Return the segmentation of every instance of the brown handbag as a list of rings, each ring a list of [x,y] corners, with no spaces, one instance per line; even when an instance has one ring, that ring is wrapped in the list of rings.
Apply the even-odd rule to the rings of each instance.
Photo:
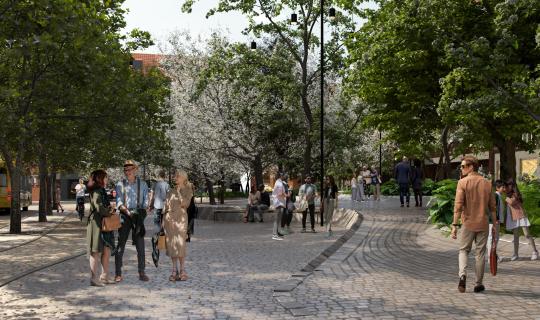
[[[104,232],[108,232],[118,230],[121,226],[121,219],[119,214],[114,213],[110,215],[110,216],[102,218],[102,226],[101,230]]]

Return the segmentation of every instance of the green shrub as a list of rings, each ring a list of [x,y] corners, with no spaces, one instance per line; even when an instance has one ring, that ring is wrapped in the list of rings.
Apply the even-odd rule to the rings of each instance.
[[[443,225],[451,225],[453,218],[453,212],[456,188],[457,186],[457,180],[446,179],[435,183],[435,188],[432,192],[432,197],[430,201],[429,210],[429,216],[428,220],[432,223],[442,226]]]
[[[391,179],[381,184],[381,194],[386,196],[390,196],[399,195],[399,186],[394,178]]]
[[[437,188],[437,185],[432,179],[426,178],[423,183],[422,190],[423,195],[430,196],[432,195],[433,190]]]

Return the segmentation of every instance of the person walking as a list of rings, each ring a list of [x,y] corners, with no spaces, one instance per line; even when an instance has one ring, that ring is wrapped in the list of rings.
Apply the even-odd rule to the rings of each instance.
[[[162,214],[164,206],[165,201],[170,188],[168,182],[165,181],[166,174],[164,170],[160,170],[158,173],[157,183],[154,186],[150,203],[150,211],[152,211],[154,215],[153,220],[155,227],[156,231],[160,231],[162,223]]]
[[[513,256],[511,257],[511,261],[516,261],[519,257],[519,228],[521,228],[533,251],[531,256],[531,260],[538,260],[538,253],[534,239],[529,231],[530,223],[523,208],[523,199],[518,187],[513,179],[509,179],[506,183],[506,201],[507,205],[506,222],[505,226],[507,230],[512,231],[514,240],[513,241],[514,247]]]
[[[505,188],[506,184],[501,180],[495,180],[495,189],[496,211],[496,217],[499,222],[505,221],[504,216],[504,202],[502,196],[505,192]],[[495,241],[496,246],[499,240],[500,224],[494,224],[490,217],[490,222],[488,232],[487,248],[488,260],[491,254],[492,240],[494,237]],[[493,228],[495,229],[493,233]],[[501,260],[501,257],[498,258]]]
[[[146,182],[137,176],[138,167],[135,162],[131,160],[127,160],[124,165],[124,173],[126,178],[118,182],[116,186],[116,202],[122,218],[122,225],[118,232],[119,236],[118,243],[118,252],[115,257],[115,281],[120,283],[123,279],[122,274],[123,259],[126,243],[131,231],[133,242],[136,246],[138,265],[139,280],[144,281],[150,280],[145,273],[145,250],[144,237],[145,233],[144,220],[146,217],[146,211],[149,206],[148,189]]]
[[[55,206],[58,214],[59,213],[61,209],[62,214],[64,211],[63,207],[61,204],[61,189],[60,184],[57,184],[55,190]]]
[[[166,241],[166,254],[171,258],[172,266],[172,271],[169,277],[169,281],[184,281],[188,279],[187,273],[185,272],[186,240],[188,236],[188,216],[187,209],[190,205],[193,194],[193,185],[189,182],[187,173],[182,170],[176,172],[175,177],[176,187],[168,193],[163,212],[163,227],[165,231]]]
[[[89,182],[90,202],[90,213],[87,225],[87,235],[86,237],[90,263],[91,276],[90,283],[91,286],[100,286],[116,283],[108,277],[109,269],[109,258],[111,254],[111,250],[114,250],[114,239],[113,232],[101,232],[102,219],[111,215],[115,210],[114,205],[111,205],[108,199],[106,191],[104,187],[108,182],[107,173],[103,170],[97,170],[91,173],[91,178]],[[98,270],[101,263],[104,271],[98,279]]]
[[[84,180],[80,177],[79,182],[75,187],[76,201],[76,211],[78,212],[79,218],[82,222],[82,220],[84,216],[84,212],[85,208],[84,209],[86,187],[84,184]]]
[[[357,201],[358,192],[357,189],[357,181],[355,176],[353,172],[353,177],[352,177],[350,182],[351,186],[351,201]]]
[[[328,175],[325,180],[325,188],[323,196],[324,202],[324,209],[326,225],[327,237],[331,237],[333,234],[331,227],[332,227],[332,223],[334,211],[337,204],[338,194],[338,188],[332,175]]]
[[[286,214],[286,201],[287,197],[282,179],[282,174],[278,172],[276,175],[276,179],[272,193],[273,203],[276,213],[273,230],[272,240],[283,240],[283,235],[279,231],[279,227],[281,223],[283,215]]]
[[[415,200],[415,207],[422,207],[422,189],[424,177],[424,173],[421,167],[421,162],[419,159],[415,159],[414,162],[414,168],[412,168],[411,173],[411,179]]]
[[[368,167],[364,165],[361,173],[364,187],[364,192],[367,199],[369,199],[371,194],[371,187],[372,181],[371,176],[371,172],[368,168]]]
[[[304,199],[308,203],[308,208],[302,212],[302,233],[306,233],[306,223],[308,211],[310,216],[311,230],[312,233],[316,233],[315,227],[315,199],[317,195],[317,191],[316,187],[312,182],[312,178],[308,175],[305,180],[305,183],[300,187],[299,192],[299,197]]]
[[[399,186],[400,196],[400,201],[401,207],[404,207],[404,200],[406,200],[407,207],[409,207],[410,197],[409,189],[410,175],[411,170],[410,166],[408,162],[408,158],[404,156],[399,164],[396,165],[395,170],[395,178]]]
[[[357,181],[357,188],[358,190],[357,201],[364,201],[365,199],[365,185],[364,180],[362,174],[362,168],[359,168],[358,170]]]
[[[374,200],[379,201],[380,201],[381,191],[380,189],[381,185],[381,177],[379,173],[376,169],[375,166],[371,166],[371,179],[374,190]]]
[[[289,175],[285,174],[282,176],[283,186],[285,190],[286,198],[286,207],[284,212],[282,216],[281,225],[281,232],[285,235],[289,235],[287,234],[291,233],[290,226],[291,221],[292,223],[292,214],[294,209],[294,205],[292,201],[292,192],[289,187],[288,182],[288,176]]]
[[[476,260],[475,264],[476,282],[473,292],[481,292],[485,290],[483,283],[485,264],[486,247],[488,236],[488,217],[486,213],[489,210],[493,222],[496,226],[499,222],[496,215],[496,202],[495,197],[491,189],[491,183],[477,172],[479,165],[478,159],[471,156],[465,156],[461,163],[461,170],[463,178],[459,180],[456,190],[453,221],[451,232],[451,237],[457,240],[457,228],[461,219],[462,226],[460,234],[459,255],[459,276],[458,291],[463,293],[466,289],[466,284],[468,256],[471,250],[474,241],[476,246],[475,258]]]

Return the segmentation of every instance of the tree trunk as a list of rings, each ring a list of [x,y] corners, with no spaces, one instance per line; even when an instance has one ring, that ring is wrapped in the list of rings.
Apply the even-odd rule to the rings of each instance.
[[[56,196],[56,182],[57,184],[56,177],[56,173],[55,169],[53,169],[50,175],[50,189],[51,193],[50,194],[51,206],[52,210],[59,210],[57,209],[59,209],[57,205],[56,205],[59,201],[61,199],[57,199]],[[51,210],[51,215],[52,213],[52,211]]]
[[[10,175],[11,185],[11,198],[10,221],[10,234],[20,234],[22,230],[21,227],[21,215],[20,206],[21,174],[22,168],[20,168],[20,161],[17,161],[17,163],[14,167],[11,161],[7,165]],[[8,162],[6,158],[6,163]]]
[[[261,158],[258,154],[255,158],[254,162],[253,160],[253,165],[254,175],[256,183],[256,187],[264,183],[263,180],[263,171]]]
[[[9,230],[10,234],[21,234],[21,212],[20,204],[21,178],[23,170],[24,146],[23,142],[19,140],[18,147],[18,152],[14,154],[8,151],[8,147],[4,144],[0,144],[0,150],[3,156],[10,178],[11,185],[10,216],[10,228]]]
[[[444,162],[443,164],[444,158],[444,154],[445,153],[441,152],[437,166],[436,176],[435,177],[435,181],[439,181],[444,179]]]
[[[514,142],[510,140],[507,139],[499,141],[496,145],[499,150],[500,154],[500,176],[501,180],[505,181],[511,178],[516,182],[516,159],[515,155],[516,151],[516,146]]]
[[[449,148],[448,139],[449,126],[445,126],[442,133],[441,137],[441,141],[444,158],[444,179],[450,178],[451,174],[451,161]]]
[[[48,169],[46,156],[42,153],[39,158],[39,164],[38,162],[39,172],[40,195],[39,198],[39,222],[47,222],[47,201],[48,195],[47,188],[48,182],[47,176],[48,178]]]
[[[46,213],[47,215],[51,215],[53,214],[52,211],[53,210],[52,205],[51,182],[51,178],[48,174],[48,176],[46,176],[46,196],[45,200],[46,206]]]
[[[213,184],[212,182],[206,174],[204,174],[205,181],[209,197],[209,201],[210,205],[216,205],[216,202],[214,193],[213,188]]]

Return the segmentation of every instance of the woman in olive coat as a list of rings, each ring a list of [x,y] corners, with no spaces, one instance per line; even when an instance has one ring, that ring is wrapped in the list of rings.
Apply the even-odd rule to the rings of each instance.
[[[114,206],[109,203],[106,192],[104,188],[108,182],[107,173],[103,170],[95,170],[91,175],[89,182],[90,202],[91,208],[87,226],[87,245],[90,261],[91,277],[90,284],[93,286],[102,286],[105,284],[112,284],[115,282],[108,278],[109,262],[109,258],[111,254],[111,247],[114,246],[114,239],[112,239],[112,232],[107,232],[102,234],[101,230],[102,218],[109,216],[114,210]],[[103,267],[103,272],[99,278],[97,276],[100,263]]]
[[[180,170],[176,172],[175,178],[176,184],[176,188],[169,190],[163,211],[163,223],[166,239],[166,252],[167,256],[171,257],[172,263],[172,272],[169,278],[170,282],[178,280],[183,281],[187,280],[187,275],[185,271],[186,241],[188,234],[188,215],[187,210],[193,196],[193,189],[192,184],[188,181],[188,177],[185,171]],[[179,270],[177,267],[177,262],[179,263]]]

